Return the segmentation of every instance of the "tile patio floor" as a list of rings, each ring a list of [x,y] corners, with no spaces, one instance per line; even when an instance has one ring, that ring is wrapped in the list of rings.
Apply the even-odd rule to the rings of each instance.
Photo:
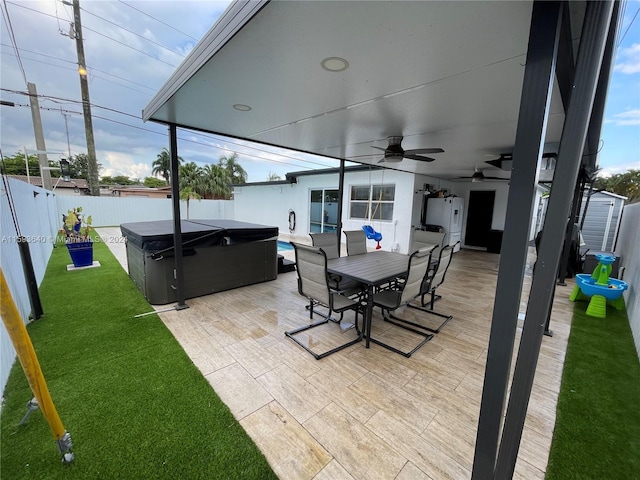
[[[433,479],[470,479],[499,255],[463,250],[455,255],[446,280],[438,291],[444,298],[436,303],[436,310],[454,315],[453,321],[408,360],[374,344],[367,350],[362,343],[317,361],[284,336],[285,331],[309,322],[304,300],[297,292],[297,273],[280,274],[277,280],[189,300],[189,309],[159,313],[161,318],[196,365],[268,459],[276,474],[283,479]],[[544,337],[514,479],[544,479],[555,419],[555,412],[573,305],[567,300],[572,285],[557,290],[551,322],[554,337]],[[417,340],[412,334],[399,334],[397,328],[382,323],[379,311],[374,314],[373,335],[404,348]],[[313,330],[308,340],[320,352],[330,341],[346,339],[336,324],[330,324]],[[126,269],[124,244],[111,242],[109,246]],[[103,237],[120,234],[117,229],[97,229]],[[527,265],[525,292],[529,287],[531,265]],[[517,342],[522,328],[518,321]],[[400,313],[408,318],[413,311]]]

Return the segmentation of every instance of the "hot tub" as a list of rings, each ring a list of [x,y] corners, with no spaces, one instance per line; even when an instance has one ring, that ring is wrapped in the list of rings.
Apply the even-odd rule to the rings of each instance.
[[[192,298],[261,282],[273,280],[277,277],[277,246],[278,228],[230,220],[198,219],[199,220],[181,220],[185,298]],[[121,224],[120,228],[127,242],[127,256],[129,275],[150,303],[160,305],[177,301],[174,277],[173,220]]]

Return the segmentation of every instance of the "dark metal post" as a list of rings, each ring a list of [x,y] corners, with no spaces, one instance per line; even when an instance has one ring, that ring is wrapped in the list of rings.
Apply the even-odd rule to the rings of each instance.
[[[341,243],[342,221],[343,207],[344,187],[345,165],[345,159],[340,159],[339,176],[338,202],[337,221],[337,226],[338,248],[338,255],[341,256]]]
[[[509,376],[527,254],[530,223],[532,217],[538,162],[542,155],[552,89],[561,13],[561,2],[535,1],[533,7],[522,93],[513,157],[513,165],[508,198],[508,204],[490,336],[475,450],[472,479],[485,480],[493,478]]]
[[[179,169],[177,142],[177,133],[175,124],[169,124],[170,154],[170,163],[172,202],[173,210],[174,232],[174,257],[175,261],[174,276],[175,285],[177,296],[177,310],[183,309],[188,307],[185,303],[185,297],[183,263],[182,235],[181,228],[180,202],[179,179],[178,173]]]
[[[20,236],[18,239],[18,244],[28,291],[32,312],[33,319],[38,319],[43,315],[43,310],[39,294],[37,282],[33,267],[29,245],[25,236]]]
[[[560,254],[567,216],[571,205],[571,191],[565,188],[558,182],[553,183],[545,223],[545,232],[541,239],[540,253],[529,299],[514,374],[509,402],[494,476],[485,478],[512,478],[514,471],[543,334],[543,319],[549,307]],[[613,8],[613,2],[588,2],[577,59],[574,89],[566,117],[554,176],[566,183],[576,180],[586,139],[588,124],[593,104]],[[611,26],[615,31],[615,22]]]

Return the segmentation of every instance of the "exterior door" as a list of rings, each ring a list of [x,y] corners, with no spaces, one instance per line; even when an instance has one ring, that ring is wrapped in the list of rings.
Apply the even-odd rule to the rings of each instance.
[[[470,191],[469,203],[466,228],[465,240],[465,244],[471,246],[484,247],[488,247],[489,243],[493,214],[495,198],[495,191]]]

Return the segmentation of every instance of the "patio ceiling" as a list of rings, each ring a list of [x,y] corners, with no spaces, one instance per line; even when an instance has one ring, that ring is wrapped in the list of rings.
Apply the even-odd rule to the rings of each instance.
[[[476,167],[486,168],[485,174],[508,178],[510,173],[484,163],[514,149],[532,7],[529,1],[505,2],[486,1],[464,2],[339,2],[277,1],[236,3],[231,6],[143,111],[143,120],[150,120],[362,163],[377,164],[383,155],[371,146],[387,147],[387,136],[403,136],[403,149],[441,147],[446,152],[429,155],[437,160],[429,163],[406,159],[399,163],[384,163],[389,167],[448,179],[470,175]],[[564,119],[564,109],[556,82],[548,121],[545,151],[557,151]],[[320,65],[327,57],[339,57],[348,61],[348,68],[340,72],[327,71]],[[572,4],[572,30],[580,32],[581,7]],[[233,109],[239,104],[251,107],[249,111]]]

